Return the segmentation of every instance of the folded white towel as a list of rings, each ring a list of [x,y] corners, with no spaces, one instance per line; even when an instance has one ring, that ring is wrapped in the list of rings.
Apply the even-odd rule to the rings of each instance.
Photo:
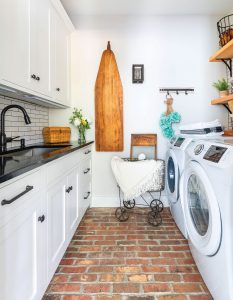
[[[216,120],[208,122],[202,122],[187,124],[179,126],[179,130],[191,130],[207,128],[220,127],[222,126],[219,120],[217,118]]]
[[[192,134],[178,133],[178,135],[185,138],[190,137],[193,139],[210,139],[217,138],[223,135],[225,133],[222,131],[220,132],[211,132],[207,134]]]
[[[135,162],[125,161],[119,157],[116,156],[112,158],[111,163],[112,170],[115,176],[117,182],[124,194],[124,200],[128,200],[133,199],[143,194],[149,190],[159,190],[162,188],[163,182],[164,165],[163,161],[159,160],[158,161],[154,160],[137,161]]]

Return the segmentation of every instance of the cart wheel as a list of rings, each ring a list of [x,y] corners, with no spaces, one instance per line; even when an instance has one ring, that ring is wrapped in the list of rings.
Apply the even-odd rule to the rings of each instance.
[[[134,208],[136,203],[134,199],[130,200],[124,201],[123,202],[124,207],[130,209]]]
[[[162,222],[162,218],[160,214],[161,213],[153,212],[155,211],[150,211],[148,214],[148,223],[153,226],[159,226]]]
[[[155,200],[152,200],[150,204],[150,208],[151,208],[153,212],[162,212],[164,207],[163,208],[163,203],[159,200],[157,199],[153,199]]]
[[[124,222],[128,220],[129,216],[129,214],[125,208],[121,207],[120,207],[116,209],[115,214],[116,218],[121,222]]]

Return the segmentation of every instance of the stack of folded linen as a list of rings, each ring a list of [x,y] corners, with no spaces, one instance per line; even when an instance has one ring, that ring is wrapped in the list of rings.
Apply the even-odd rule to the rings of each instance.
[[[207,122],[202,122],[184,125],[180,126],[179,128],[180,134],[185,135],[198,135],[199,137],[202,136],[219,136],[224,134],[222,125],[221,124],[219,120],[213,120],[215,121]]]

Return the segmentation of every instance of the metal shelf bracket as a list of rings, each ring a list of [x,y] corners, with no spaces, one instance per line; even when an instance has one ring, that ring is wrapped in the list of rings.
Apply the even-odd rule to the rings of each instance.
[[[230,58],[228,59],[221,59],[221,61],[225,64],[228,69],[230,73],[230,77],[232,77],[232,59]]]

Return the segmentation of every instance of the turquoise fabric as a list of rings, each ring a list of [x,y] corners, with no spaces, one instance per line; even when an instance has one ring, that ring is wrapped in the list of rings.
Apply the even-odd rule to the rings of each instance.
[[[170,139],[175,136],[173,135],[175,134],[173,129],[172,127],[172,123],[179,123],[181,119],[181,115],[177,112],[173,112],[168,115],[167,115],[164,113],[161,115],[159,124],[160,124],[161,129],[163,134],[166,138]]]

